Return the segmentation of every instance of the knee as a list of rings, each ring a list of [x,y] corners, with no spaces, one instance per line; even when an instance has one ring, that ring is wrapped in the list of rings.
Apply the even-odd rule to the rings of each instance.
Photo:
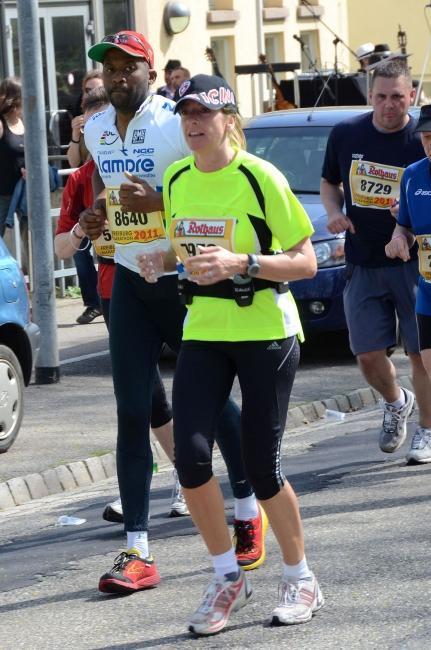
[[[379,362],[381,356],[381,352],[380,351],[376,352],[370,352],[362,353],[357,355],[357,359],[358,363],[363,370],[368,371],[373,370]]]
[[[285,481],[285,478],[277,466],[269,471],[264,472],[256,468],[255,470],[246,467],[247,474],[257,499],[262,500],[267,500],[277,495],[283,486]]]
[[[181,485],[187,489],[191,489],[199,487],[203,485],[209,481],[213,475],[212,468],[212,450],[210,446],[203,436],[196,435],[194,438],[194,444],[190,445],[179,445],[176,437],[175,442],[175,465]]]

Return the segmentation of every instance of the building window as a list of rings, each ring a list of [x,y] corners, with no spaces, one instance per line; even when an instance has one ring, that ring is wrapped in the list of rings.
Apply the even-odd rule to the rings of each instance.
[[[129,4],[129,0],[103,0],[104,18],[104,30],[105,34],[112,34],[122,30],[131,29],[131,14]]]
[[[313,67],[321,68],[319,37],[319,33],[316,29],[311,31],[301,31],[300,35],[304,43],[304,47],[301,51],[301,70],[305,72],[313,69]]]
[[[233,62],[235,61],[233,38],[229,37],[219,38],[210,38],[210,46],[214,56],[213,67],[213,72],[220,75],[227,80],[230,85],[234,88],[235,83]]]

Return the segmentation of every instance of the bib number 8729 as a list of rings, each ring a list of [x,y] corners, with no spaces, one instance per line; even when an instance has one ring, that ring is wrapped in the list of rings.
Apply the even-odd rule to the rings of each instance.
[[[362,192],[377,194],[382,194],[389,195],[392,189],[391,185],[387,184],[377,183],[373,181],[369,181],[363,179],[360,184],[360,188]]]

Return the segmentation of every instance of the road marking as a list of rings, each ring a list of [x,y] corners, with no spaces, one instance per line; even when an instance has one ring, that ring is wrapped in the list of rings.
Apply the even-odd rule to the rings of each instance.
[[[60,365],[62,365],[79,362],[85,360],[108,355],[109,354],[109,350],[104,350],[102,351],[88,354],[75,357],[73,357],[60,361]]]

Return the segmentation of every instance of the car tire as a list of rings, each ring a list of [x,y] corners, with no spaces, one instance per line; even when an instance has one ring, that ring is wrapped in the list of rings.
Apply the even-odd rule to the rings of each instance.
[[[17,436],[20,428],[23,415],[24,403],[24,381],[21,366],[16,356],[10,348],[4,345],[0,345],[0,453],[6,452],[13,443]]]

